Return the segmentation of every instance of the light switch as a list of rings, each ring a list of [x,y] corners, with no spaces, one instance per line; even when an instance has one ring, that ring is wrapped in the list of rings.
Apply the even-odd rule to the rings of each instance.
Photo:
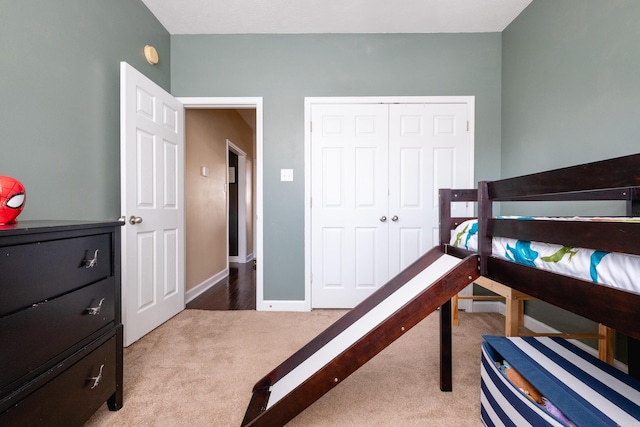
[[[281,169],[281,181],[293,181],[293,169]]]
[[[204,177],[208,177],[209,173],[209,168],[205,166],[202,166],[201,169],[201,175]]]

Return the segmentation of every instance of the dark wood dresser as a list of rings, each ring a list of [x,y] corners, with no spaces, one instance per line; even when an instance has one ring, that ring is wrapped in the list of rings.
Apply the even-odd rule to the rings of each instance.
[[[120,286],[120,222],[21,221],[16,224],[0,226],[0,426],[81,426],[105,401],[111,411],[122,408],[123,351]]]

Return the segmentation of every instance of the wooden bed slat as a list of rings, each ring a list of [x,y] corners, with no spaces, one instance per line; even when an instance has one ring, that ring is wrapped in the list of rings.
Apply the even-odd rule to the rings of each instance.
[[[640,154],[626,156],[558,169],[496,181],[489,182],[489,196],[491,200],[512,200],[519,197],[526,196],[560,193],[575,193],[599,190],[609,190],[613,189],[640,186],[640,174],[637,167],[640,163]]]
[[[446,249],[446,253],[450,255],[454,256],[458,258],[465,258],[471,255],[475,255],[475,252],[470,251],[460,248],[452,246],[447,246]]]
[[[511,196],[507,199],[510,201],[552,201],[567,202],[567,194],[570,194],[570,201],[630,201],[633,197],[633,188],[617,188],[615,189],[602,189],[591,191],[582,191],[567,193],[539,194],[516,196]],[[496,201],[506,201],[502,199],[496,199]]]
[[[638,236],[639,224],[623,222],[603,222],[536,220],[504,219],[490,218],[488,222],[488,235],[506,237],[520,240],[535,241],[577,247],[596,249],[603,251],[624,253],[640,255],[640,237]]]

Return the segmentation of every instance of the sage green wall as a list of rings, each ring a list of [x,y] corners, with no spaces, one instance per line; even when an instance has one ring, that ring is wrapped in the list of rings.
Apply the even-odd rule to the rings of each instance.
[[[268,300],[303,300],[304,296],[304,98],[326,96],[383,96],[472,95],[476,97],[476,179],[493,179],[499,177],[501,95],[501,35],[497,33],[478,34],[364,35],[180,35],[171,37],[172,66],[171,73],[172,95],[177,96],[263,96],[264,116],[264,251],[261,261],[264,267],[264,297]],[[280,182],[280,168],[294,168],[294,182]]]
[[[168,33],[140,0],[65,0],[47,1],[25,0],[0,0],[0,100],[0,175],[13,176],[23,182],[27,191],[26,207],[18,219],[114,219],[120,216],[120,184],[119,161],[120,126],[119,110],[119,61],[126,61],[166,89],[170,90],[170,38]],[[143,49],[146,44],[154,45],[159,53],[160,63],[153,67],[144,60]]]
[[[636,0],[535,0],[503,31],[502,177],[508,177],[640,152],[640,2]]]
[[[640,5],[637,0],[534,0],[503,33],[502,104],[502,177],[508,177],[640,152]],[[556,308],[538,302],[527,304],[526,313],[563,331],[578,330],[585,323]],[[502,213],[518,213],[509,211],[503,207]]]

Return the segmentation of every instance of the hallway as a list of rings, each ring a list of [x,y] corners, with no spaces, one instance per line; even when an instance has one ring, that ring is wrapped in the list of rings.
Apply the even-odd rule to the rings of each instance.
[[[243,264],[235,263],[230,264],[229,275],[220,281],[186,305],[186,309],[217,310],[256,310],[256,270],[254,269],[253,262]]]

